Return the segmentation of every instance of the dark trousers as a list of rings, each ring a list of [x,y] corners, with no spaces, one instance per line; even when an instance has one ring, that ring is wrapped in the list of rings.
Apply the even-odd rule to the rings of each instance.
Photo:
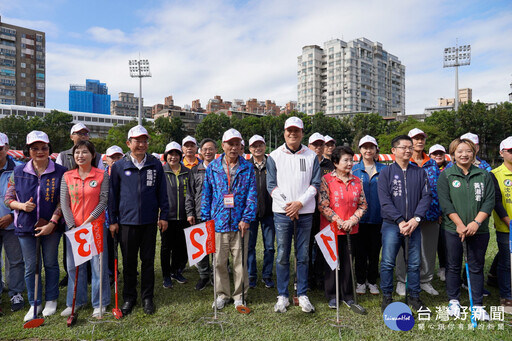
[[[123,292],[123,297],[124,301],[136,301],[137,295],[137,279],[138,257],[140,251],[141,267],[141,297],[143,300],[148,298],[152,300],[154,292],[154,264],[157,226],[155,222],[154,224],[138,225],[120,225],[121,247],[123,258],[123,277],[124,281]]]
[[[467,244],[467,252],[469,273],[471,284],[471,289],[474,305],[482,305],[483,301],[484,273],[483,275],[485,256],[489,240],[489,233],[483,234],[477,234],[466,238]],[[449,300],[453,299],[460,300],[461,276],[461,271],[463,260],[463,245],[459,238],[458,234],[444,230],[446,245],[446,289]]]
[[[440,231],[438,238],[438,244],[437,251],[439,263],[439,268],[445,268],[446,266],[446,238],[443,232],[444,231]]]
[[[172,220],[168,222],[168,228],[165,232],[161,232],[161,244],[160,257],[163,277],[170,277],[171,274],[176,274],[186,267],[187,259],[186,240],[183,230],[190,225],[186,220]]]
[[[379,224],[359,224],[357,238],[354,238],[353,244],[355,245],[354,251],[355,257],[355,272],[357,283],[363,284],[367,282],[370,284],[376,284],[378,275],[379,258],[381,246],[381,231],[380,233],[381,225]]]
[[[338,235],[338,255],[340,271],[339,272],[339,285],[340,299],[347,301],[353,299],[353,295],[351,271],[351,266],[346,235]],[[325,261],[325,280],[324,285],[325,295],[328,301],[336,298],[336,270],[333,271]],[[353,250],[358,238],[357,234],[353,234],[350,236],[352,244],[352,250]]]
[[[312,227],[311,232],[309,244],[309,274],[308,278],[310,285],[314,285],[318,284],[322,287],[324,280],[324,270],[327,265],[323,256],[317,244],[315,239],[315,235],[321,230],[320,221],[320,213],[316,211],[313,215]]]

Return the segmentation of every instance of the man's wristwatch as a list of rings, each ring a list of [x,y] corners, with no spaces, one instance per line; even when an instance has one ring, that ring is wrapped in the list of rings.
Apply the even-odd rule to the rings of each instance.
[[[472,221],[474,222],[479,226],[477,227],[481,227],[482,223],[479,222],[475,220]]]
[[[420,223],[421,222],[421,218],[417,216],[414,217],[414,218],[417,223]]]

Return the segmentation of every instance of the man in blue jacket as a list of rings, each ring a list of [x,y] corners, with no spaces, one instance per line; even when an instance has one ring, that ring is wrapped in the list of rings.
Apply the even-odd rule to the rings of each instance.
[[[420,290],[420,268],[421,234],[419,223],[424,219],[431,202],[431,193],[426,173],[418,166],[409,163],[413,149],[412,139],[406,135],[399,135],[392,140],[392,152],[395,157],[395,162],[381,171],[378,184],[378,193],[381,206],[381,214],[383,219],[382,230],[381,289],[383,293],[382,311],[392,302],[393,280],[393,273],[396,257],[400,248],[404,242],[405,238],[409,238],[407,273],[408,289],[410,297],[408,304],[416,311],[420,310],[423,305],[419,297]]]
[[[153,301],[154,289],[154,264],[157,226],[163,233],[167,228],[167,222],[169,207],[167,192],[162,165],[158,159],[147,153],[149,134],[143,126],[138,125],[129,130],[127,144],[130,151],[125,157],[114,164],[111,169],[109,199],[109,219],[111,234],[120,232],[120,241],[123,258],[123,277],[124,281],[123,292],[124,303],[121,309],[124,316],[131,313],[137,298],[137,277],[138,255],[140,250],[141,266],[141,294],[143,310],[147,314],[153,314],[155,310]]]
[[[247,268],[242,262],[242,257],[247,263],[247,258],[250,223],[256,219],[257,201],[256,181],[253,164],[239,156],[241,148],[241,135],[236,129],[229,129],[223,134],[222,145],[224,153],[207,167],[203,184],[201,206],[201,218],[205,221],[215,219],[215,244],[216,248],[214,265],[215,269],[215,284],[218,295],[212,305],[221,310],[233,296],[235,308],[246,304],[242,299],[242,284],[243,282],[246,296],[249,287]],[[231,296],[228,267],[227,265],[229,254],[233,256],[233,269],[234,291]],[[243,241],[244,255],[242,256],[242,239]]]

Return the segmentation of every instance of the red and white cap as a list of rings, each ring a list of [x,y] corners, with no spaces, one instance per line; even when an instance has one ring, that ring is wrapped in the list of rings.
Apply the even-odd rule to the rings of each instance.
[[[186,145],[185,144],[185,143],[190,142],[195,143],[193,144],[197,145],[197,142],[195,138],[189,135],[190,136],[186,136],[182,141],[182,146]]]
[[[284,129],[288,129],[290,127],[296,127],[300,129],[303,129],[304,127],[303,122],[300,118],[293,116],[292,116],[285,121],[285,124]]]
[[[49,139],[47,134],[41,131],[34,130],[27,135],[26,140],[26,144],[29,145],[30,145],[36,142],[40,142],[49,143]]]
[[[3,133],[0,133],[0,147],[2,147],[6,145],[7,144],[9,144],[9,141],[7,135]]]
[[[333,141],[334,143],[336,142],[334,138],[330,137],[329,135],[326,135],[324,136],[325,142],[326,143]]]
[[[440,144],[436,144],[432,146],[429,149],[429,155],[437,151],[443,151],[441,152],[446,153],[446,149],[441,145]]]
[[[465,139],[469,140],[475,144],[476,145],[480,144],[479,143],[479,139],[478,135],[474,134],[470,132],[469,132],[460,136],[461,139]]]
[[[317,141],[320,141],[325,142],[325,140],[324,136],[319,133],[315,132],[309,138],[308,143],[311,144]]]
[[[366,143],[370,143],[374,145],[378,148],[378,144],[376,139],[373,137],[369,135],[365,135],[367,136],[362,137],[359,141],[358,147],[360,147],[364,144]]]
[[[78,123],[72,126],[70,134],[72,134],[82,130],[87,130],[85,131],[90,132],[90,129],[85,126],[86,125],[82,123]]]
[[[412,138],[419,135],[423,135],[423,137],[427,138],[427,134],[423,131],[421,129],[415,128],[408,132],[408,136]]]
[[[240,145],[245,146],[245,142],[242,138],[241,143],[242,144]]]
[[[505,150],[512,149],[512,136],[509,136],[500,143],[500,151]]]
[[[264,138],[262,136],[255,134],[257,135],[253,135],[250,139],[249,142],[249,146],[252,146],[253,143],[260,141],[264,143],[265,144],[266,144]]]
[[[128,135],[128,139],[133,138],[139,137],[144,135],[148,137],[149,137],[149,135],[146,129],[141,125],[136,125],[129,130]]]
[[[240,132],[233,128],[232,128],[228,130],[223,134],[222,142],[225,142],[234,139],[238,139],[242,140],[242,136],[241,136]]]
[[[173,150],[175,150],[179,152],[181,154],[183,153],[180,144],[174,141],[168,143],[165,148],[165,153],[167,153]]]
[[[121,147],[117,146],[118,145],[114,145],[110,147],[106,150],[106,156],[112,156],[116,154],[124,154],[124,153]]]

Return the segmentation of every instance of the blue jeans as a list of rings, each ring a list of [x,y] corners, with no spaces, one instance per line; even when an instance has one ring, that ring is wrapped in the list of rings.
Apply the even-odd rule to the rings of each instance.
[[[105,307],[110,304],[110,288],[109,277],[108,260],[107,233],[111,233],[106,229],[104,227],[103,235],[104,239],[103,258],[102,297],[102,306]],[[100,255],[96,255],[90,260],[92,277],[91,284],[91,299],[93,308],[99,308],[100,278]],[[73,257],[71,246],[69,239],[66,237],[67,256],[68,282],[66,300],[66,305],[70,308],[72,305],[73,295],[75,280],[76,269]],[[87,261],[79,266],[78,280],[76,298],[76,306],[82,306],[86,304],[88,299]]]
[[[44,264],[45,272],[45,300],[50,301],[57,300],[59,295],[59,278],[58,247],[62,233],[56,231],[49,235],[39,237],[40,241],[42,257],[42,262],[40,261],[40,271],[41,269],[41,264]],[[25,282],[27,289],[28,298],[30,306],[34,304],[35,277],[36,263],[36,238],[33,236],[18,236],[25,263]],[[42,275],[39,276],[37,306],[42,303]]]
[[[387,222],[383,222],[381,230],[382,238],[381,278],[381,288],[384,296],[391,296],[393,289],[393,273],[398,252],[401,246],[405,247],[405,236],[400,233],[398,225]],[[420,270],[421,236],[421,230],[419,225],[410,236],[409,241],[408,263],[407,270],[407,284],[409,295],[416,298],[419,297],[420,290]]]
[[[23,256],[18,238],[14,233],[14,229],[6,230],[0,229],[0,253],[1,255],[2,244],[5,250],[6,256],[9,262],[9,277],[7,278],[7,282],[9,290],[9,296],[11,297],[18,293],[22,293],[25,289],[24,274],[24,265]],[[0,294],[3,290],[2,271],[1,272],[2,265],[2,261],[0,258]]]
[[[288,288],[290,275],[290,255],[292,239],[294,238],[294,222],[284,214],[278,213],[274,213],[274,220],[276,232],[277,246],[277,251],[276,270],[278,295],[281,296],[289,297],[289,292]],[[296,229],[295,244],[297,263],[297,292],[298,296],[306,295],[308,286],[308,258],[309,242],[312,224],[313,214],[305,214],[299,216]]]
[[[262,274],[262,278],[272,278],[275,249],[274,245],[275,243],[275,229],[273,215],[261,218],[256,218],[256,220],[250,223],[250,231],[248,249],[248,268],[249,278],[257,278],[256,248],[259,224],[261,224],[264,248],[264,252]]]
[[[489,233],[485,233],[474,235],[465,239],[467,244],[468,262],[471,290],[474,306],[483,305],[484,271],[485,255],[490,237]],[[463,244],[459,238],[458,234],[444,230],[446,245],[446,291],[449,300],[453,299],[460,300],[461,275],[461,271],[463,260]]]
[[[498,247],[498,282],[499,286],[500,298],[508,299],[512,299],[511,288],[511,275],[510,260],[509,237],[509,233],[496,232],[496,236]]]

